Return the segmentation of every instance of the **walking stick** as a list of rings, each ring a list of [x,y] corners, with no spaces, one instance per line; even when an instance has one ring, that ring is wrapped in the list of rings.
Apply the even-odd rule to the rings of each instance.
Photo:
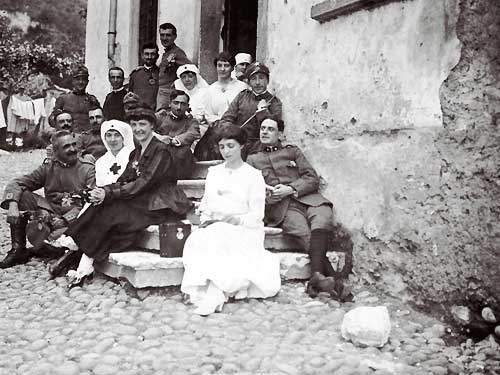
[[[247,124],[256,116],[257,112],[257,111],[249,118],[241,125],[240,124],[240,128],[242,128]],[[268,105],[270,105],[271,102],[275,97],[274,93],[271,98],[265,103]]]

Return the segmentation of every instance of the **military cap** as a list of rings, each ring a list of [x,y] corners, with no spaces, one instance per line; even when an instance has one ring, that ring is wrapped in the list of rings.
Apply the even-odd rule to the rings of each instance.
[[[83,65],[79,65],[73,69],[72,76],[74,78],[81,76],[85,76],[88,77],[89,75],[89,73],[87,67]]]
[[[139,105],[139,104],[141,101],[140,97],[136,94],[132,92],[128,92],[124,97],[123,100],[123,104],[134,104]]]
[[[249,78],[253,75],[257,73],[264,73],[268,78],[270,73],[268,67],[263,64],[259,62],[254,62],[247,67],[245,71],[246,76]]]

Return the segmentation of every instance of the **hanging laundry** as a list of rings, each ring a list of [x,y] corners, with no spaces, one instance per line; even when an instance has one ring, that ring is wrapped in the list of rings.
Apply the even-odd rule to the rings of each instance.
[[[47,117],[47,115],[45,111],[45,100],[44,98],[40,98],[32,101],[32,103],[34,111],[34,124],[36,125],[40,124],[40,123],[42,119]]]

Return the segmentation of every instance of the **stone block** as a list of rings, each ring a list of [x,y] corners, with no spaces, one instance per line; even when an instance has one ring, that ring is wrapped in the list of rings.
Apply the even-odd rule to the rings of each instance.
[[[178,180],[177,185],[177,186],[181,188],[189,199],[200,199],[203,197],[205,184],[205,180]]]
[[[135,288],[158,287],[180,285],[183,275],[184,269],[183,267],[182,258],[162,258],[158,254],[141,251],[132,251],[121,253],[111,253],[106,261],[95,264],[96,270],[112,278],[126,278]]]
[[[337,17],[353,13],[357,11],[370,9],[396,0],[326,0],[312,6],[311,9],[311,18],[312,18],[320,22],[325,22],[331,19],[337,18]]]

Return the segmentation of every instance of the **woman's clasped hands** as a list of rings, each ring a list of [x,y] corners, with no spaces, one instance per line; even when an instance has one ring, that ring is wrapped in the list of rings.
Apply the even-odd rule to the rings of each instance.
[[[96,187],[89,192],[89,201],[94,205],[98,205],[102,203],[104,201],[105,197],[105,191],[103,188],[97,187]]]

